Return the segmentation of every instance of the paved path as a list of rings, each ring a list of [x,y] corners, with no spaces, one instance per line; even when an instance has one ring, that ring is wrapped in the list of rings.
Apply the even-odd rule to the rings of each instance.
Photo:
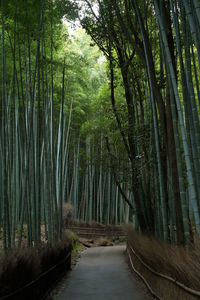
[[[125,261],[124,253],[125,249],[125,246],[115,246],[113,247],[102,247],[90,248],[85,251],[82,256],[79,264],[72,272],[67,279],[65,288],[56,299],[61,300],[140,300],[149,299],[142,291],[138,290],[137,283],[134,279]]]

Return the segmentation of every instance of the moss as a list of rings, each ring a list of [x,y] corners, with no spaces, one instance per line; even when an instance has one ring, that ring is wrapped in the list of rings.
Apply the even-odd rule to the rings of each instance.
[[[83,249],[83,245],[80,243],[78,235],[72,231],[68,229],[67,228],[66,233],[68,237],[71,241],[72,245],[72,253],[71,251],[72,256],[77,255],[75,254]]]

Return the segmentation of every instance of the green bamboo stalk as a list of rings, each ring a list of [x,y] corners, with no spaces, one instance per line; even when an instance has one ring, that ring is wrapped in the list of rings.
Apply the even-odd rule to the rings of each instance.
[[[186,133],[184,125],[183,114],[181,108],[180,100],[175,75],[171,58],[170,52],[163,22],[161,17],[158,5],[157,0],[154,1],[154,2],[156,14],[160,29],[163,42],[165,48],[167,63],[168,63],[174,95],[175,97],[179,120],[182,139],[185,157],[187,172],[188,183],[189,185],[190,200],[192,204],[193,208],[196,228],[198,233],[200,233],[200,220],[199,215],[197,198],[192,170],[191,162],[187,140]]]
[[[196,58],[194,52],[193,45],[191,45],[192,57],[193,66],[195,78],[196,88],[198,100],[198,104],[200,108],[200,95],[199,82],[197,70],[196,65]]]
[[[199,27],[200,25],[200,4],[198,0],[193,0],[193,4],[196,11],[197,19],[198,17]]]
[[[7,221],[6,223],[7,217],[6,219],[7,211],[7,200],[8,200],[6,195],[7,191],[6,190],[7,186],[6,177],[6,142],[5,140],[6,136],[5,127],[5,123],[6,115],[5,117],[6,103],[6,66],[5,45],[5,34],[4,13],[4,3],[2,2],[1,20],[2,28],[1,27],[2,35],[2,113],[1,120],[2,118],[1,137],[1,146],[2,166],[1,170],[2,170],[1,176],[2,182],[2,188],[1,186],[2,192],[2,201],[1,199],[2,205],[2,218],[3,240],[3,248],[5,252],[7,248]]]
[[[157,160],[160,186],[161,207],[162,214],[163,230],[163,237],[166,241],[168,238],[168,233],[167,214],[166,201],[165,197],[164,186],[162,170],[161,163],[160,152],[159,139],[158,130],[157,119],[157,115],[154,98],[152,84],[151,80],[151,76],[149,62],[147,52],[143,30],[142,24],[136,1],[134,1],[134,5],[139,22],[142,35],[145,54],[146,61],[147,65],[148,75],[150,90],[150,96],[152,108],[153,118],[153,124],[155,139],[155,144]]]
[[[173,95],[172,86],[170,83],[170,92],[172,116],[173,120],[174,138],[175,136],[176,151],[177,163],[179,176],[179,180],[180,194],[182,206],[183,221],[184,227],[184,232],[186,244],[190,244],[190,233],[188,217],[188,209],[189,211],[186,195],[184,180],[181,154],[180,143],[179,135],[178,130],[178,122],[177,118],[176,113],[175,101]],[[172,12],[173,21],[175,30],[175,34],[177,46],[179,57],[181,72],[181,81],[183,89],[183,95],[184,103],[187,103],[186,86],[185,70],[184,68],[182,51],[181,50],[180,35],[178,25],[177,4],[176,2],[175,9],[171,0],[170,1],[170,5]]]
[[[200,70],[200,52],[199,39],[200,37],[199,32],[200,26],[196,26],[197,24],[194,20],[191,8],[188,2],[189,1],[183,0],[180,1],[183,3],[186,13],[188,19],[191,32],[194,38],[195,43],[197,50],[198,56],[199,72]],[[198,15],[199,17],[199,14]]]

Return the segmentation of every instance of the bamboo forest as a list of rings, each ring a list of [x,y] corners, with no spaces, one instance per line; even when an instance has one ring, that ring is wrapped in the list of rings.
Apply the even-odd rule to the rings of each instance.
[[[200,235],[200,0],[194,0],[51,0],[1,0],[0,69],[0,238],[0,257],[11,249],[24,248],[40,248],[44,242],[44,236],[50,246],[62,239],[65,228],[63,221],[66,209],[70,209],[76,222],[97,223],[108,225],[132,224],[135,231],[171,245],[179,246],[188,249]]]

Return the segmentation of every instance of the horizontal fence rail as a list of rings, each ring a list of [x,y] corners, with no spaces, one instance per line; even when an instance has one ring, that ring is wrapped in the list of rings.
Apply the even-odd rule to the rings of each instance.
[[[61,272],[67,269],[70,269],[71,263],[71,253],[67,253],[69,254],[61,261],[46,271],[41,274],[41,275],[34,280],[24,286],[9,294],[2,297],[0,297],[0,300],[15,300],[20,299],[18,300],[33,299],[42,299],[49,289],[50,287],[49,285],[54,283],[55,282],[55,278],[61,274]],[[51,276],[51,280],[49,282],[49,280],[50,275]],[[44,286],[44,282],[45,280],[45,284]],[[37,293],[38,291],[39,295]]]
[[[200,291],[195,290],[188,287],[183,284],[175,279],[167,275],[165,275],[156,271],[153,269],[143,261],[140,257],[134,250],[130,245],[127,241],[127,247],[129,254],[129,259],[131,260],[130,254],[130,250],[134,255],[140,262],[144,267],[157,276],[158,276],[167,280],[171,282],[178,287],[185,291],[191,295],[195,296],[199,298],[200,298]],[[133,263],[131,263],[131,264],[133,268]],[[160,298],[157,296],[158,299],[162,299]],[[153,293],[154,295],[154,292]]]
[[[127,246],[127,250],[131,266],[133,270],[143,281],[150,292],[156,299],[161,300],[163,299],[159,297],[153,290],[147,281],[141,273],[137,270],[136,269],[133,264],[131,257],[129,248]]]
[[[127,236],[120,226],[112,227],[87,227],[73,226],[74,225],[68,227],[68,229],[78,234],[78,236],[87,238],[102,237],[115,238],[117,239],[122,238],[126,238]]]

